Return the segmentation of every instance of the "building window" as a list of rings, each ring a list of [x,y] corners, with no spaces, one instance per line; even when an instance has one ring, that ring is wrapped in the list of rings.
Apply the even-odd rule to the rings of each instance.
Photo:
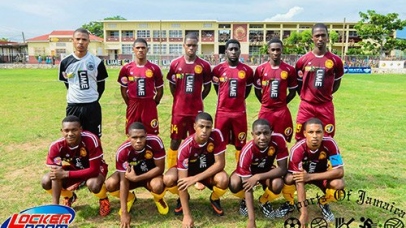
[[[259,55],[260,51],[260,46],[249,46],[249,53],[250,57],[252,55],[256,56],[254,55]]]
[[[148,30],[137,30],[137,38],[150,38],[150,31]]]
[[[169,38],[182,38],[182,30],[169,30]]]
[[[219,27],[217,28],[231,28],[231,24],[219,24]]]
[[[166,44],[153,44],[153,54],[157,55],[160,54],[166,54],[166,48],[167,48]]]
[[[263,24],[251,24],[250,23],[249,28],[263,28],[264,27]]]
[[[153,38],[166,38],[166,30],[153,30]],[[161,35],[160,33],[161,31]]]
[[[119,31],[108,31],[107,33],[109,38],[119,38]]]
[[[227,42],[230,38],[231,30],[219,30],[218,33],[219,33],[218,36],[218,41],[221,42]]]
[[[249,41],[252,42],[262,42],[264,39],[264,34],[262,30],[250,30],[249,33]]]
[[[132,31],[122,31],[122,37],[125,38],[133,38],[134,36],[134,32]]]
[[[132,44],[122,44],[122,54],[130,54],[131,56],[132,52]]]
[[[182,44],[169,44],[169,54],[176,54],[178,55],[182,53]]]

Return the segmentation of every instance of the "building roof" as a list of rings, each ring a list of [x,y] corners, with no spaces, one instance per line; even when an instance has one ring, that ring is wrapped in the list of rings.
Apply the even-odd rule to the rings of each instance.
[[[49,41],[52,38],[64,38],[69,37],[69,38],[73,36],[74,30],[55,30],[51,32],[51,33],[39,36],[33,38],[27,39],[27,42]],[[103,38],[90,34],[90,41],[94,41],[103,42]]]

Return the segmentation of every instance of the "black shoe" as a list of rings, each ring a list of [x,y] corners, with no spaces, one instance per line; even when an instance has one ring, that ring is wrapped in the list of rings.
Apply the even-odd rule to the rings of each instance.
[[[275,217],[277,218],[281,218],[285,216],[289,213],[292,213],[294,210],[295,208],[296,207],[288,202],[286,202],[284,203],[276,210],[275,211]]]
[[[242,199],[240,203],[239,211],[240,215],[247,217],[248,215],[248,211],[246,205],[245,199]]]
[[[183,211],[180,199],[179,197],[177,200],[176,208],[175,206],[174,213],[176,215],[182,215],[183,213]]]
[[[219,216],[223,216],[224,214],[224,212],[222,208],[220,203],[220,199],[216,200],[212,200],[211,198],[212,194],[211,193],[209,200],[210,198],[211,205],[213,209],[213,211],[215,214]]]
[[[263,204],[259,202],[259,205],[261,210],[265,217],[271,219],[275,218],[275,211],[273,209],[272,205],[268,202],[267,202]]]
[[[322,214],[324,217],[324,218],[327,222],[331,222],[335,220],[334,214],[332,212],[328,204],[322,204],[318,203],[318,205],[321,210]]]

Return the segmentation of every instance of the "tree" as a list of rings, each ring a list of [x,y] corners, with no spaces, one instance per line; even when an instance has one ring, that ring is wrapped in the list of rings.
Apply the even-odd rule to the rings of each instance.
[[[390,13],[386,15],[382,15],[377,13],[373,10],[368,10],[367,13],[359,12],[361,19],[354,27],[357,31],[357,34],[364,40],[360,43],[366,51],[375,52],[379,49],[379,54],[382,55],[386,52],[390,52],[394,49],[398,49],[397,44],[399,42],[395,42],[395,38],[393,38],[393,33],[397,30],[403,29],[406,25],[406,20],[402,20],[397,17],[400,16],[396,13]]]
[[[7,38],[3,37],[1,39],[0,37],[0,41],[7,42],[11,41]]]
[[[82,28],[84,28],[90,31],[92,34],[102,38],[104,37],[103,30],[103,26],[102,22],[96,21],[92,21],[86,24],[82,25]],[[108,17],[104,18],[104,20],[126,20],[125,18],[117,15],[118,16]]]
[[[299,32],[293,31],[284,41],[285,44],[284,51],[285,54],[303,54],[309,51],[310,51],[313,46],[311,30],[305,30],[301,32]]]

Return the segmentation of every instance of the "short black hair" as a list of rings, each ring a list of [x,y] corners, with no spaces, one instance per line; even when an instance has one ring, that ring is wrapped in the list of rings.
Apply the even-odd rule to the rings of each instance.
[[[128,132],[132,130],[142,130],[146,131],[146,129],[144,125],[140,122],[133,122],[128,128]]]
[[[187,39],[194,39],[198,41],[199,41],[197,34],[195,32],[191,32],[187,34],[186,35],[184,40],[184,44],[185,43]]]
[[[317,118],[311,118],[307,120],[303,125],[303,131],[305,131],[307,125],[310,124],[318,124],[322,126],[323,129],[323,125],[321,120]]]
[[[199,112],[201,113],[198,113],[195,119],[195,122],[198,122],[196,121],[203,119],[201,120],[206,120],[212,122],[213,124],[213,120],[212,117],[209,113],[203,112]]]
[[[255,120],[252,125],[252,131],[254,131],[254,128],[259,125],[264,125],[269,126],[272,131],[272,127],[268,120],[260,118],[256,120]]]
[[[80,119],[76,116],[72,115],[69,115],[65,117],[62,121],[62,123],[69,122],[78,122],[81,126],[81,122]]]
[[[135,46],[136,43],[143,43],[148,47],[147,41],[143,38],[138,38],[133,42],[133,46]]]
[[[267,43],[268,47],[273,43],[277,43],[281,44],[282,48],[283,47],[283,43],[279,38],[275,37],[273,38]]]
[[[315,29],[318,28],[324,28],[325,29],[327,34],[328,34],[328,30],[327,26],[323,23],[317,23],[313,25],[312,30],[312,34],[313,34]]]
[[[226,42],[225,47],[227,50],[230,43],[231,44],[237,44],[239,48],[241,47],[240,42],[238,40],[234,39],[230,39]]]
[[[84,33],[88,35],[90,35],[90,33],[87,29],[83,28],[79,28],[75,30],[73,34],[80,33]]]

